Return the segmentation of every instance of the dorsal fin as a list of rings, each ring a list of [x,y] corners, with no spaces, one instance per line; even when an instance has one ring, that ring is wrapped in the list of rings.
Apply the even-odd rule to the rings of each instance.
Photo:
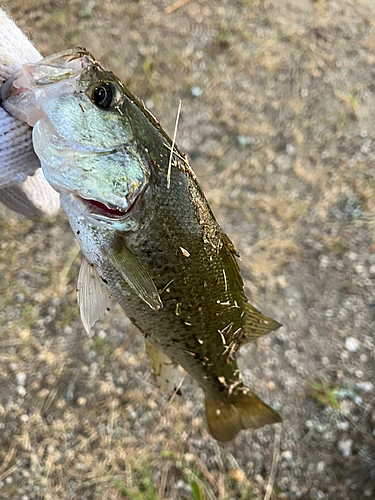
[[[245,314],[244,316],[245,320],[243,328],[244,335],[242,336],[240,344],[242,345],[249,342],[274,330],[278,329],[281,325],[276,321],[264,315],[248,302],[245,302],[243,306]],[[240,270],[236,259],[239,255],[230,239],[225,233],[221,233],[220,237],[223,245],[229,258],[232,274],[238,285],[243,289],[243,282],[240,274]],[[246,301],[245,296],[244,299]]]
[[[257,338],[277,329],[281,327],[282,325],[276,321],[264,315],[253,306],[249,302],[244,304],[245,317],[244,332],[243,341],[241,344],[249,342]]]
[[[228,236],[224,232],[220,232],[220,238],[221,242],[226,251],[226,253],[229,259],[229,265],[232,271],[234,279],[239,287],[243,288],[243,282],[240,273],[239,264],[238,266],[237,258],[239,257],[239,253],[236,250],[232,242]]]

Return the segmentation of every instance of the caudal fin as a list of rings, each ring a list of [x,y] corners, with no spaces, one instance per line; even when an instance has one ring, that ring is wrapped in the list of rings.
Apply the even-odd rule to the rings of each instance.
[[[205,399],[206,415],[208,425],[210,432],[215,439],[223,443],[230,441],[235,437],[240,430],[247,429],[257,429],[267,424],[273,424],[281,421],[281,417],[273,410],[259,399],[255,394],[248,390],[239,394],[230,403],[226,403],[220,400],[216,400],[207,394]]]

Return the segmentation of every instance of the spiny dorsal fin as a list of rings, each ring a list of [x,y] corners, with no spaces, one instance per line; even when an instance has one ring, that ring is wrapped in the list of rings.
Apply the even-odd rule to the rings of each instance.
[[[180,373],[179,366],[171,361],[171,359],[161,351],[153,346],[147,339],[146,342],[146,351],[149,357],[152,370],[156,385],[162,392],[171,394],[175,391],[179,384],[180,378]]]
[[[253,306],[249,303],[245,303],[244,306],[245,313],[244,336],[245,343],[251,341],[272,331],[277,329],[283,325],[274,320],[264,315]]]
[[[129,250],[120,237],[115,246],[108,254],[108,258],[127,283],[142,300],[152,309],[157,310],[163,307],[162,302],[155,285],[149,273],[133,253]]]
[[[232,254],[237,257],[241,257],[235,248],[233,243],[229,237],[223,232],[220,233],[220,238],[223,244],[228,251]]]
[[[84,328],[88,334],[98,319],[101,319],[104,314],[110,310],[111,300],[111,294],[101,279],[94,267],[88,263],[85,257],[83,257],[81,267],[79,273],[77,285],[77,299],[80,310],[81,318]]]
[[[229,266],[232,272],[233,277],[238,286],[242,288],[243,286],[243,282],[240,273],[239,265],[238,264],[237,259],[239,255],[230,239],[223,231],[220,235],[221,242],[226,251],[226,253],[229,259]]]

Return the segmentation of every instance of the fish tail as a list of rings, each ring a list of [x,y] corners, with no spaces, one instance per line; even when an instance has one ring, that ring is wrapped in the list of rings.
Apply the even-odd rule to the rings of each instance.
[[[273,424],[281,421],[281,417],[273,410],[259,399],[256,395],[246,388],[245,390],[232,397],[229,402],[224,402],[213,398],[207,394],[205,398],[206,416],[209,430],[212,436],[218,441],[224,443],[232,440],[240,430],[249,429],[257,429],[267,424]]]

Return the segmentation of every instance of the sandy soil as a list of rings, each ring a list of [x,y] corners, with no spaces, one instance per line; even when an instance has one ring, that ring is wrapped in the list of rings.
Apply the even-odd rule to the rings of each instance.
[[[63,213],[56,221],[29,221],[0,208],[0,499],[221,499],[263,499],[269,481],[273,499],[375,499],[375,243],[374,239],[375,181],[375,6],[373,0],[309,1],[193,0],[168,15],[165,10],[172,1],[117,1],[6,0],[2,5],[45,55],[74,46],[87,46],[104,65],[118,74],[172,133],[179,99],[183,101],[177,143],[186,151],[216,216],[242,255],[241,265],[249,298],[285,326],[277,332],[244,347],[239,357],[246,383],[283,414],[283,426],[242,433],[232,444],[220,448],[206,431],[201,389],[187,376],[180,395],[170,402],[154,388],[141,339],[132,335],[132,327],[119,308],[87,337],[79,320],[74,289],[79,267],[78,248]]]

